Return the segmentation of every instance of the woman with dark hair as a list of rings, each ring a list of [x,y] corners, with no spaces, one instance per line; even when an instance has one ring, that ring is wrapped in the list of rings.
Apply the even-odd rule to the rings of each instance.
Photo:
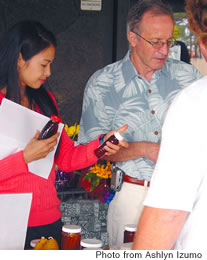
[[[0,44],[0,104],[4,97],[19,104],[39,113],[43,114],[49,117],[53,114],[59,116],[58,108],[53,95],[44,88],[44,83],[51,74],[50,66],[54,59],[55,53],[56,41],[54,35],[38,22],[32,21],[23,21],[13,26],[4,36]],[[32,203],[29,217],[25,248],[30,248],[29,244],[32,239],[51,236],[55,238],[60,245],[61,230],[62,226],[61,217],[61,212],[59,208],[60,202],[58,198],[54,184],[55,178],[55,174],[54,163],[48,179],[45,179],[29,172],[27,163],[46,157],[48,153],[52,151],[57,143],[58,133],[47,139],[43,140],[37,140],[40,134],[38,130],[35,135],[23,150],[10,155],[0,161],[1,172],[0,177],[0,193],[32,193]],[[94,153],[99,144],[107,139],[107,138],[115,132],[111,130],[108,134],[99,136],[96,140],[92,141],[87,145],[80,145],[75,147],[73,142],[63,130],[61,135],[58,152],[54,160],[60,169],[68,172],[86,167],[95,163],[98,159]],[[117,146],[107,142],[106,148],[106,155],[114,154],[119,150],[120,146],[127,147],[127,143],[123,141]],[[127,124],[117,131],[122,132],[127,129]]]
[[[191,64],[190,61],[190,57],[189,52],[185,43],[181,41],[176,41],[176,45],[180,45],[181,47],[181,51],[180,60],[185,62],[189,64]]]

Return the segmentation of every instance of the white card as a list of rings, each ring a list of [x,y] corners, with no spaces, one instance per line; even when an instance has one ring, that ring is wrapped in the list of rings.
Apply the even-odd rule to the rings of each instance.
[[[1,211],[0,218],[0,249],[9,250],[11,249],[16,250],[23,250],[25,242],[28,221],[31,205],[32,197],[32,193],[22,193],[20,194],[0,194],[0,207]]]

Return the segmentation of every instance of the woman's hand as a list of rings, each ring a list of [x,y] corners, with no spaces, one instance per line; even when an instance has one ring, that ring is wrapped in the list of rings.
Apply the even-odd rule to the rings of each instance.
[[[105,154],[107,156],[113,155],[117,153],[120,149],[121,147],[126,148],[128,148],[128,142],[127,142],[124,140],[121,141],[120,140],[118,145],[113,144],[110,142],[106,142],[106,146],[104,147],[106,151]],[[105,141],[112,135],[116,132],[122,133],[126,131],[128,129],[128,125],[126,124],[120,128],[116,130],[113,130],[109,132],[105,135],[104,140]]]
[[[57,138],[58,140],[59,133],[57,133],[51,137],[47,139],[42,140],[38,140],[39,134],[40,136],[40,131],[37,131],[35,135],[30,141],[25,148],[23,152],[25,163],[29,163],[36,160],[43,158],[45,158],[48,154],[50,152],[54,149],[54,147],[57,143]]]

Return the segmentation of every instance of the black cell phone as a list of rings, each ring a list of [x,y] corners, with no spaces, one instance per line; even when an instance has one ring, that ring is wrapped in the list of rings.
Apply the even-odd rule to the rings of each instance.
[[[115,191],[120,191],[121,189],[124,177],[124,173],[125,175],[124,171],[123,171],[119,168],[115,166],[112,166],[112,173],[111,184],[110,188]]]

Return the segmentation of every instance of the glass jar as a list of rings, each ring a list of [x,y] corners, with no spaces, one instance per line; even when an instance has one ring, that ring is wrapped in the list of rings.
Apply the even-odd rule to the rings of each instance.
[[[102,241],[97,239],[82,239],[80,245],[81,245],[81,249],[92,249],[97,250],[101,249],[102,245]]]
[[[95,150],[94,151],[94,152],[99,159],[100,157],[101,159],[102,155],[103,157],[106,151],[104,148],[105,145],[106,147],[106,142],[111,142],[112,144],[116,144],[116,145],[120,142],[118,141],[122,141],[123,139],[123,138],[119,132],[116,132],[111,136],[102,144]]]
[[[81,231],[81,227],[77,225],[64,225],[62,228],[62,232],[61,249],[64,250],[80,250]]]
[[[61,120],[58,116],[55,115],[51,115],[50,119],[41,131],[38,139],[41,140],[46,139],[52,136],[57,133],[58,128],[58,124],[62,121]]]
[[[136,231],[137,225],[133,224],[127,224],[126,226],[125,224],[124,237],[124,243],[126,243],[133,242],[134,236]]]

